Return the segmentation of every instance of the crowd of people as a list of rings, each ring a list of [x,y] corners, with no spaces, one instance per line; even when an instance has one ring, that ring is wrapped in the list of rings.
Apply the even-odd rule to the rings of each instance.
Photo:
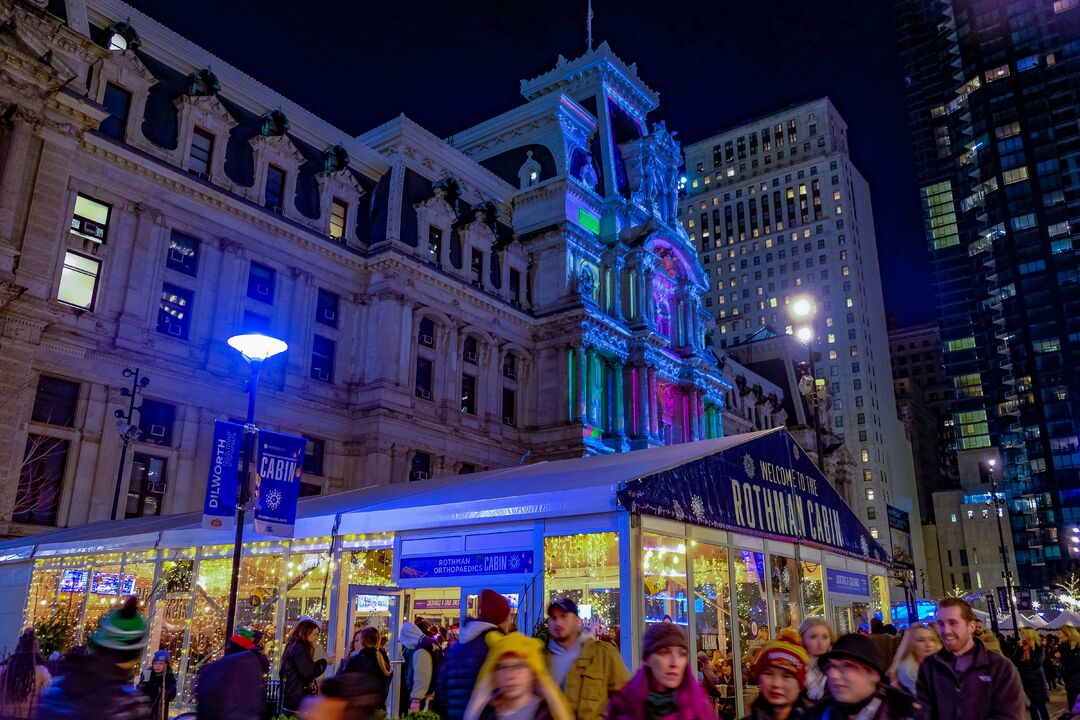
[[[786,628],[752,655],[743,670],[743,683],[757,686],[745,720],[1021,720],[1026,710],[1033,720],[1049,720],[1050,690],[1062,686],[1073,714],[1080,714],[1080,631],[1070,626],[1049,637],[1025,629],[1017,639],[997,637],[983,628],[964,599],[944,598],[938,605],[934,624],[913,623],[901,633],[875,619],[868,631],[837,637],[822,617],[807,618],[799,628]],[[478,616],[458,632],[414,619],[401,627],[400,714],[427,710],[447,720],[734,720],[736,678],[731,656],[698,652],[694,663],[685,629],[668,621],[653,624],[643,633],[641,667],[631,677],[615,645],[586,631],[574,600],[560,597],[547,608],[547,641],[512,631],[510,601],[490,589],[479,594]],[[357,629],[333,677],[324,677],[334,657],[317,657],[318,621],[304,616],[293,627],[281,658],[279,701],[268,707],[267,681],[271,666],[257,629],[240,628],[229,638],[224,656],[200,668],[193,685],[198,720],[261,720],[282,714],[305,720],[375,720],[386,715],[393,672],[384,634],[372,626]],[[0,720],[71,720],[88,716],[105,720],[167,720],[178,687],[167,650],[154,652],[150,667],[135,677],[150,631],[134,597],[102,618],[87,647],[71,650],[50,672],[31,629],[24,632],[14,653],[0,666]]]

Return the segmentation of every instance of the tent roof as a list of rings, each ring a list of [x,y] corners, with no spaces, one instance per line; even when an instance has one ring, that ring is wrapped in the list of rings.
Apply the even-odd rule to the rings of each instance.
[[[615,494],[631,481],[656,475],[776,433],[790,434],[783,427],[752,433],[622,453],[530,464],[420,482],[373,485],[328,495],[302,498],[297,509],[296,538],[331,535],[338,519],[338,534],[386,532],[444,528],[481,523],[607,513],[622,509]],[[158,546],[168,547],[232,543],[232,531],[201,529],[201,513],[188,513],[172,516],[97,522],[0,543],[0,561],[27,557],[35,547],[37,555]],[[273,539],[255,534],[248,525],[244,539],[251,541]]]

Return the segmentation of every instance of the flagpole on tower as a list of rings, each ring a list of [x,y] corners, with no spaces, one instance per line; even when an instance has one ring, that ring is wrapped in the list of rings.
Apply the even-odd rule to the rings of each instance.
[[[589,53],[593,50],[592,29],[593,12],[591,0],[588,0],[587,27],[587,45]]]

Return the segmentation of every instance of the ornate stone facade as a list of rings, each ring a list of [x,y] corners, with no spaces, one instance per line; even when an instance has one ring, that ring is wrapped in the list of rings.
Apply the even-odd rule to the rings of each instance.
[[[732,389],[705,340],[704,276],[674,213],[679,144],[661,123],[646,125],[657,96],[605,46],[522,85],[525,105],[444,142],[403,116],[354,139],[118,0],[68,0],[60,18],[34,3],[0,0],[0,232],[0,533],[15,534],[107,518],[119,476],[122,516],[200,509],[214,419],[243,417],[246,368],[225,339],[239,331],[264,331],[287,340],[290,350],[263,368],[257,414],[260,426],[309,437],[304,488],[316,492],[475,471],[540,458],[579,456],[717,436],[725,432],[725,394]],[[114,415],[126,409],[124,367],[149,377],[135,422],[144,430],[122,468]],[[751,425],[781,425],[777,412],[758,413]]]

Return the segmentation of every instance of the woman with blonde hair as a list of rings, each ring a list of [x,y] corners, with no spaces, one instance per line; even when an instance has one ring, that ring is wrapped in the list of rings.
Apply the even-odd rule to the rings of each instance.
[[[919,668],[925,658],[938,651],[941,645],[936,632],[932,628],[917,622],[909,626],[898,648],[891,666],[888,670],[888,675],[893,685],[901,687],[913,696],[917,694],[916,688]]]
[[[506,635],[491,633],[486,636],[489,652],[480,670],[475,687],[464,714],[464,720],[495,720],[506,717],[525,720],[573,720],[573,715],[547,669],[542,641],[515,632]]]
[[[1047,705],[1049,701],[1049,688],[1044,669],[1045,650],[1035,630],[1031,628],[1022,628],[1020,642],[1015,651],[1013,662],[1017,667],[1025,693],[1030,704],[1029,709],[1032,720],[1050,720]]]
[[[826,678],[818,665],[818,658],[830,650],[835,639],[832,629],[824,618],[819,616],[806,617],[798,629],[800,637],[809,657],[809,665],[806,675],[806,693],[808,698],[814,701],[820,701],[826,694]]]
[[[1058,650],[1060,658],[1060,666],[1062,679],[1066,690],[1067,698],[1067,708],[1073,708],[1080,693],[1080,630],[1073,626],[1065,626],[1059,629],[1059,639]]]

